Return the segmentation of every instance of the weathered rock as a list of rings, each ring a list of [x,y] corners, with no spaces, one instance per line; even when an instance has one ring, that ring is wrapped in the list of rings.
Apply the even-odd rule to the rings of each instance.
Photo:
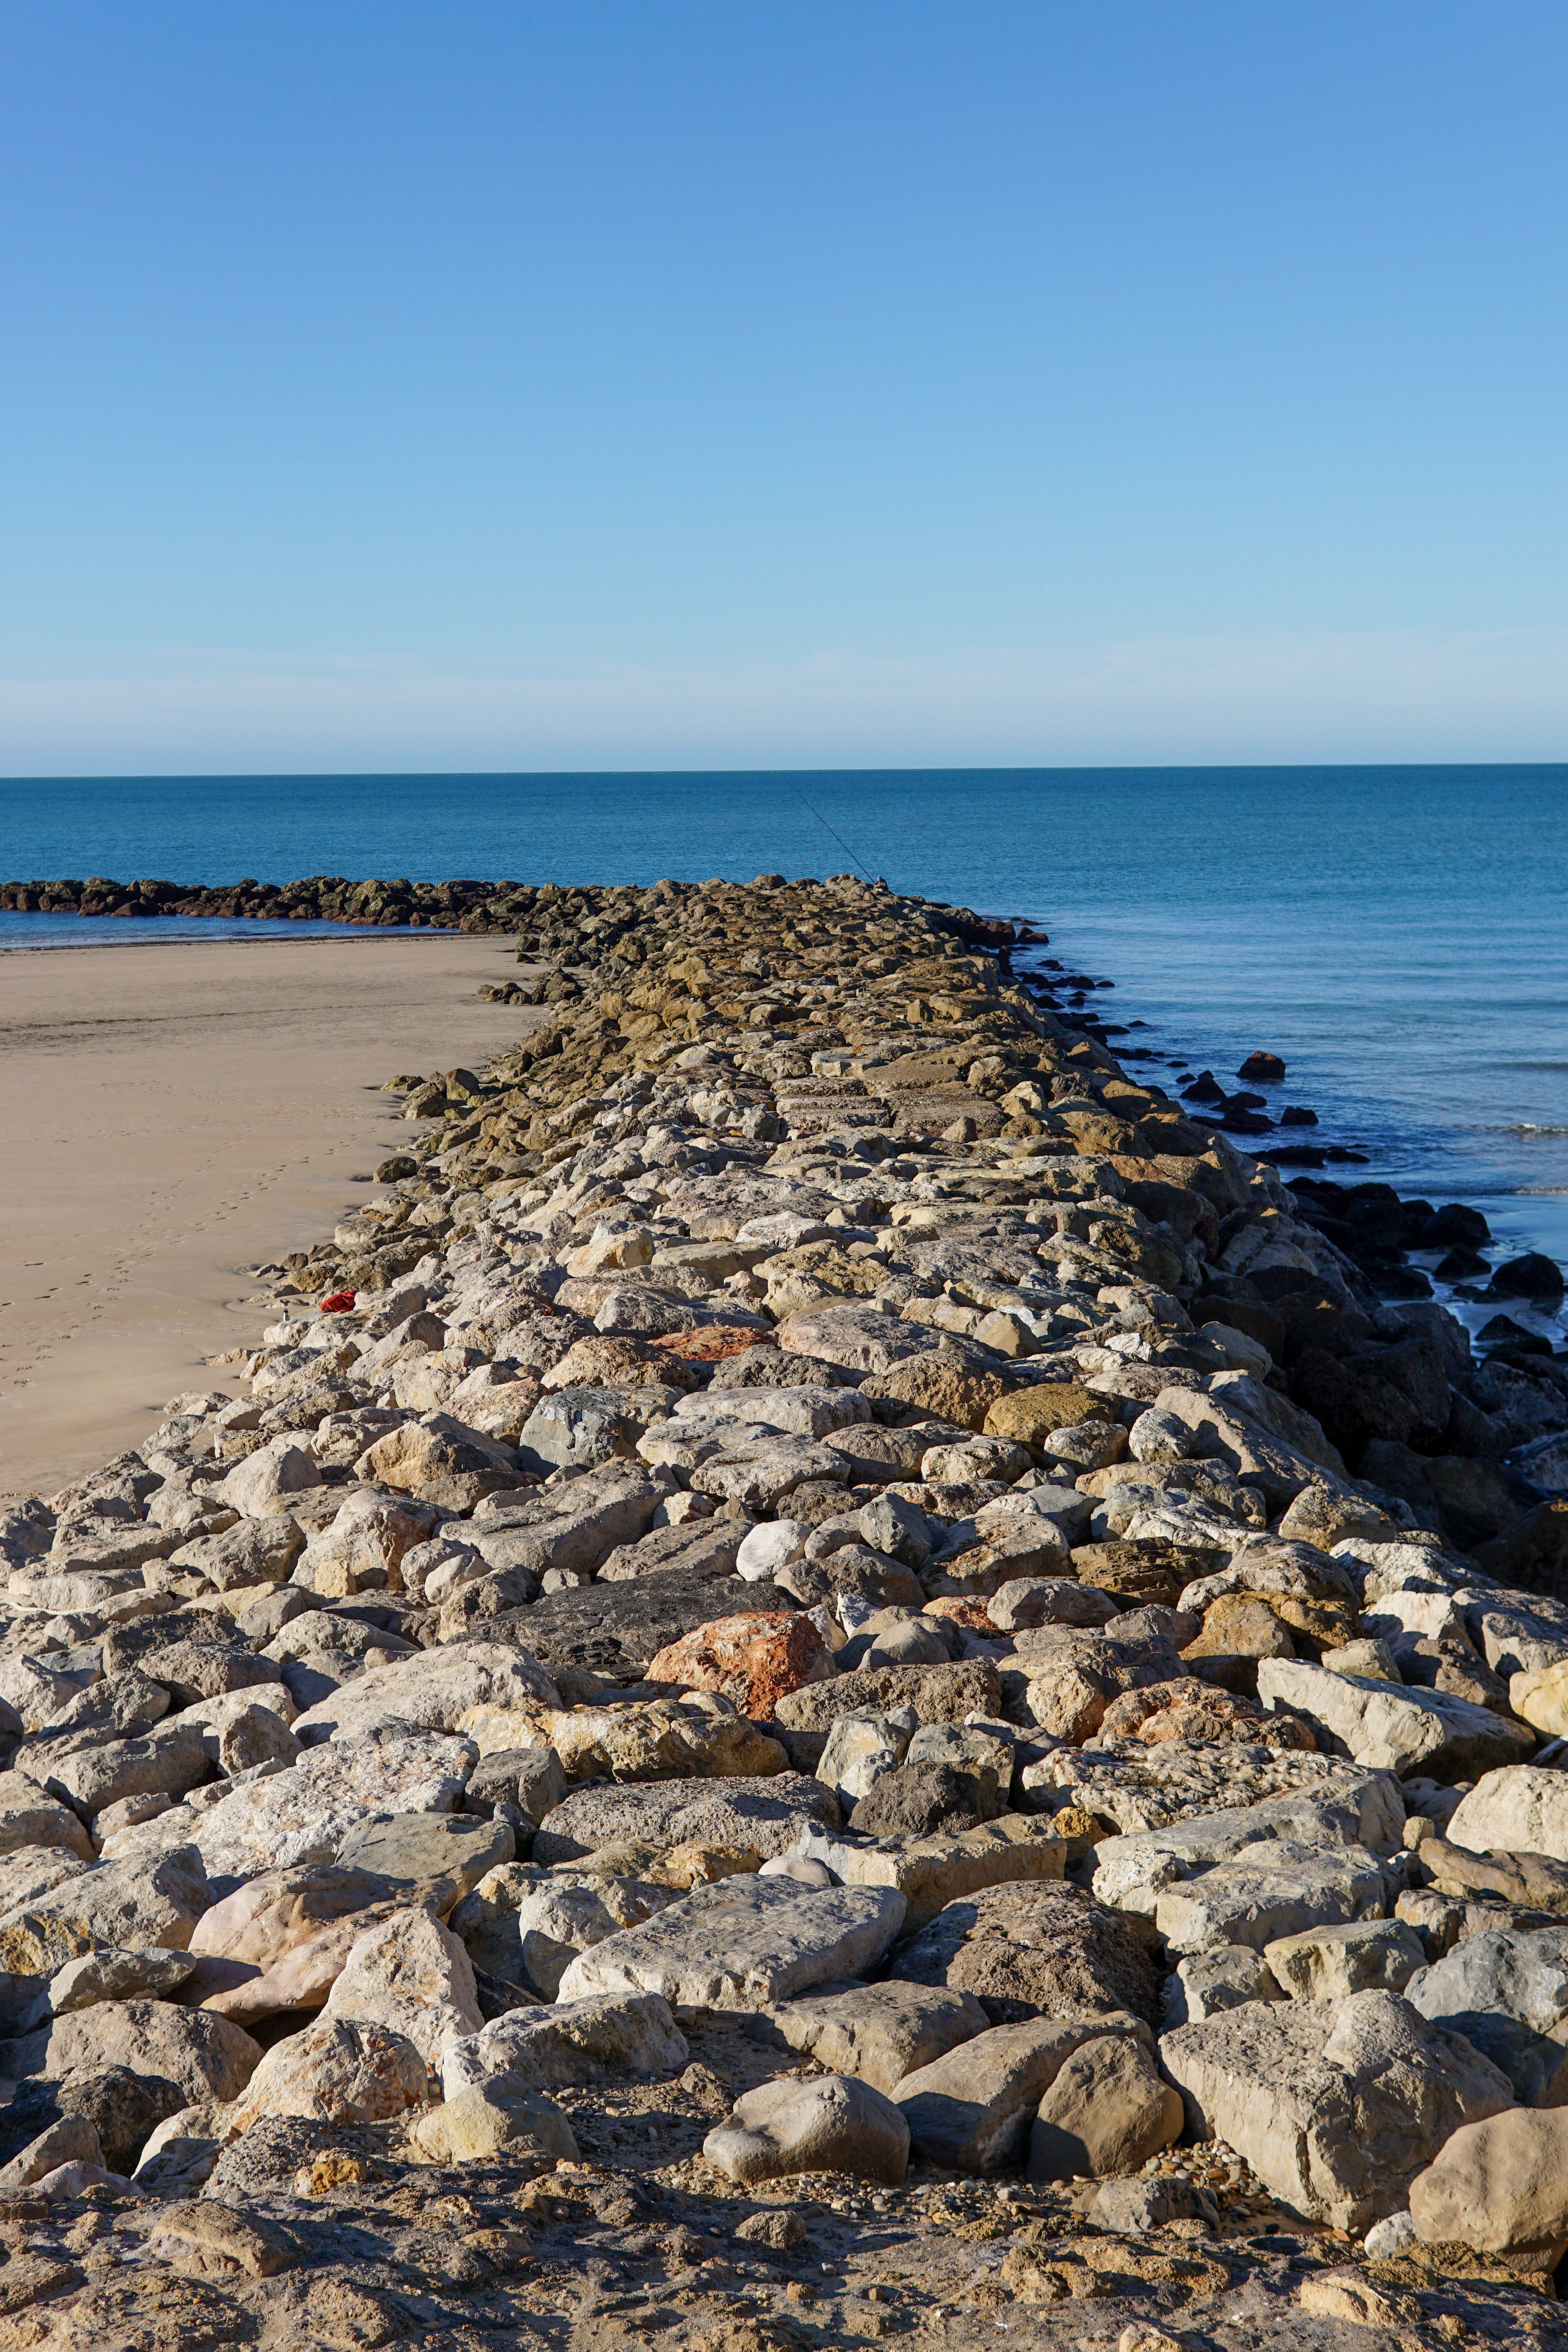
[[[241,2134],[264,2116],[310,2116],[339,2124],[375,2122],[406,2114],[430,2104],[431,2089],[426,2063],[406,2037],[378,2025],[324,2019],[281,2042],[265,2054],[233,2109],[231,2120]]]
[[[452,1914],[451,1927],[463,1941],[475,1966],[503,1981],[531,1989],[542,2000],[554,2000],[565,1970],[578,1954],[645,1920],[673,1899],[671,1889],[600,1869],[579,1875],[515,1864],[491,1871]]]
[[[829,1680],[834,1672],[832,1657],[820,1631],[808,1615],[746,1614],[717,1620],[696,1630],[659,1652],[648,1664],[647,1681],[673,1684],[682,1688],[719,1692],[731,1698],[744,1715],[764,1720],[773,1717],[780,1699],[805,1685]]]
[[[765,2084],[742,2096],[729,2122],[710,2132],[704,2143],[704,2158],[731,2179],[747,2184],[800,2172],[837,2172],[893,2184],[903,2179],[910,2150],[910,2126],[900,2108],[865,2080],[838,2074],[805,2083],[786,2080]]]
[[[468,2086],[441,2105],[420,2116],[409,2130],[410,2151],[432,2164],[449,2165],[505,2156],[511,2160],[521,2151],[538,2155],[541,2168],[558,2160],[575,2162],[579,2151],[569,2121],[558,2107],[521,2079],[502,2072]]]
[[[538,1823],[565,1798],[568,1786],[558,1752],[551,1746],[529,1746],[484,1750],[465,1791],[465,1809],[489,1818],[500,1803],[512,1804],[526,1820]]]
[[[286,1583],[307,1542],[304,1529],[286,1512],[262,1518],[243,1518],[221,1533],[200,1537],[184,1544],[169,1557],[171,1568],[201,1575],[218,1591]]]
[[[900,1951],[897,1975],[907,1981],[973,1993],[994,2024],[1039,2018],[1096,2017],[1127,2011],[1152,2022],[1156,2014],[1155,1976],[1134,1923],[1078,1891],[1060,1885],[996,1885],[949,1904]]]
[[[817,1893],[780,1878],[741,1877],[701,1887],[639,1927],[626,1930],[577,1958],[562,1977],[559,1999],[574,2001],[596,1992],[656,1990],[675,2009],[769,2007],[818,1983],[856,1975],[882,1958],[904,1921],[904,1899],[893,1889],[836,1887]]]
[[[380,1921],[353,1944],[327,1999],[325,2013],[329,2017],[380,2025],[407,2037],[430,2065],[436,2065],[451,2044],[479,2032],[481,2024],[472,1967],[463,1943],[424,1908],[410,1908]]]
[[[1382,1916],[1385,1899],[1384,1881],[1375,1857],[1355,1847],[1326,1851],[1287,1839],[1265,1839],[1159,1893],[1154,1908],[1155,1926],[1173,1951],[1184,1954],[1224,1946],[1247,1945],[1264,1952],[1272,1942],[1317,1927]]]
[[[402,1891],[376,1874],[336,1864],[310,1864],[261,1873],[204,1913],[191,1935],[189,1949],[193,1958],[220,1957],[266,1969],[331,1923],[355,1916],[377,1904],[395,1899]]]
[[[393,1813],[448,1812],[460,1801],[464,1782],[475,1759],[471,1745],[437,1733],[414,1733],[406,1737],[338,1738],[305,1750],[289,1770],[247,1782],[196,1817],[188,1832],[220,1895],[258,1873],[296,1864],[335,1861],[349,1832],[369,1819]]]
[[[909,1928],[917,1929],[962,1895],[1010,1883],[1060,1880],[1065,1869],[1067,1847],[1049,1821],[1008,1814],[994,1822],[973,1825],[955,1833],[871,1839],[816,1830],[803,1831],[795,1850],[805,1858],[823,1861],[835,1879],[846,1885],[895,1886],[907,1901]]]
[[[22,1848],[56,1848],[90,1863],[95,1858],[92,1842],[76,1811],[49,1795],[24,1772],[0,1772],[0,1854],[8,1854]]]
[[[987,2015],[972,1995],[889,1979],[869,1984],[825,1984],[767,2012],[792,2049],[837,2073],[853,2074],[890,2095],[905,2076],[928,2065],[989,2028]]]
[[[418,1899],[444,1911],[474,1888],[489,1872],[513,1858],[515,1843],[510,1823],[472,1815],[420,1811],[371,1818],[356,1826],[343,1840],[336,1858],[342,1869],[367,1874],[410,1891]]]
[[[1263,1947],[1263,1957],[1274,1979],[1294,1998],[1313,2000],[1338,2000],[1369,1989],[1406,1993],[1411,1980],[1425,1966],[1426,1951],[1413,1928],[1396,1920],[1365,1920],[1347,1925],[1320,1927],[1273,1941]]]
[[[290,1498],[321,1485],[321,1472],[312,1458],[300,1447],[294,1436],[284,1433],[247,1455],[226,1475],[216,1491],[222,1502],[248,1519],[263,1519],[288,1514]]]
[[[1455,2130],[1506,2107],[1513,2096],[1507,2078],[1458,2036],[1432,2027],[1396,1994],[1367,1990],[1339,2003],[1291,2002],[1256,2004],[1167,2033],[1161,2043],[1162,2065],[1184,2095],[1189,2128],[1199,2137],[1219,2137],[1243,2156],[1279,2200],[1304,2218],[1358,2233],[1406,2203],[1411,2183]]]
[[[259,2046],[241,2029],[224,2019],[163,2000],[106,2000],[57,2019],[42,2038],[39,2072],[55,2074],[123,2067],[137,2074],[177,2082],[188,2099],[232,2100],[245,2089],[262,2055]]]
[[[1489,1771],[1467,1792],[1449,1820],[1447,1835],[1449,1844],[1481,1853],[1492,1852],[1538,1853],[1568,1864],[1568,1778],[1554,1770],[1521,1765]]]
[[[1267,1658],[1257,1670],[1259,1696],[1267,1710],[1284,1706],[1306,1718],[1322,1747],[1368,1766],[1407,1775],[1422,1766],[1437,1778],[1472,1777],[1517,1761],[1533,1749],[1533,1735],[1521,1726],[1466,1700],[1440,1691],[1394,1686],[1383,1681],[1341,1675],[1304,1662]]]
[[[696,1842],[751,1845],[763,1860],[789,1851],[801,1830],[813,1823],[837,1828],[838,1809],[831,1791],[803,1777],[781,1775],[756,1780],[667,1780],[644,1786],[592,1787],[574,1790],[552,1813],[534,1839],[533,1859],[547,1865],[574,1861],[612,1844],[629,1842],[668,1846]]]
[[[97,2134],[106,2165],[124,2176],[132,2171],[144,2143],[161,2122],[189,2104],[185,2091],[171,2079],[138,2074],[124,2065],[20,2082],[0,2121],[0,2157],[9,2161],[49,2126],[67,2115],[82,2118]]]
[[[1102,2018],[1043,2018],[992,2028],[903,2078],[893,2096],[908,2118],[912,2153],[946,2169],[986,2175],[1016,2168],[1024,2159],[1033,2119],[1040,2101],[1068,2058],[1082,2044],[1103,2034],[1118,2038],[1133,2030],[1133,2021],[1121,2012]]]
[[[1165,1980],[1163,2002],[1166,2028],[1200,2022],[1252,2001],[1275,2000],[1287,1997],[1261,1953],[1243,1945],[1221,1945],[1179,1959],[1174,1974]]]
[[[535,1702],[558,1706],[560,1700],[554,1684],[525,1649],[478,1641],[422,1652],[390,1665],[373,1667],[295,1719],[294,1730],[302,1746],[310,1747],[327,1739],[349,1740],[385,1724],[429,1731],[455,1732],[467,1712],[479,1706],[499,1708]]]
[[[669,2074],[686,2066],[690,2052],[664,1999],[651,1992],[605,1994],[552,2006],[513,2010],[447,2050],[440,2067],[447,2098],[499,2073],[511,2074],[534,2089],[550,2090],[581,2084],[615,2083]]]
[[[48,1989],[49,2008],[56,2019],[100,2002],[133,2000],[144,1995],[157,1999],[174,1993],[195,1975],[196,1964],[187,1954],[153,1948],[139,1951],[108,1948],[89,1952],[66,1963],[51,1979]]]
[[[151,1946],[184,1950],[210,1900],[200,1854],[192,1845],[183,1845],[151,1861],[110,1862],[79,1873],[62,1884],[0,1916],[0,1965],[16,1977],[51,1976],[67,1959],[104,1946],[137,1949]]]
[[[1027,2167],[1032,2180],[1111,2177],[1131,2173],[1178,2137],[1184,2122],[1182,2095],[1162,2079],[1152,2054],[1135,2036],[1102,2036],[1079,2045],[1067,2059],[1043,2095],[1030,2135]]]
[[[1507,2256],[1531,2272],[1553,2271],[1568,2251],[1568,2110],[1559,2106],[1545,2113],[1516,2108],[1463,2125],[1449,2137],[1428,2166],[1409,2183],[1409,2210],[1418,2238],[1426,2244],[1464,2245],[1481,2252]]]

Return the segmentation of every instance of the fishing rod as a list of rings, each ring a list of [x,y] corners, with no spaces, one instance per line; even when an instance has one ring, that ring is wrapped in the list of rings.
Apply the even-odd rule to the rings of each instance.
[[[879,878],[873,877],[861,860],[843,837],[808,800],[797,785],[792,783],[792,789],[802,803],[846,852],[868,881],[875,887]]]

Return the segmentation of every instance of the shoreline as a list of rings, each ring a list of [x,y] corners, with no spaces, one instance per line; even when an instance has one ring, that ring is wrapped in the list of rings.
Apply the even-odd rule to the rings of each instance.
[[[390,1098],[379,1091],[402,1037],[418,1066],[432,1069],[486,1055],[518,1029],[514,1011],[478,1000],[477,986],[514,971],[494,939],[444,935],[412,960],[406,947],[355,933],[333,939],[116,942],[77,955],[65,947],[14,951],[6,961],[0,1047],[16,1150],[0,1227],[0,1494],[50,1491],[142,1436],[170,1393],[211,1384],[203,1361],[255,1328],[253,1264],[308,1246],[369,1189],[358,1184],[400,1137]]]

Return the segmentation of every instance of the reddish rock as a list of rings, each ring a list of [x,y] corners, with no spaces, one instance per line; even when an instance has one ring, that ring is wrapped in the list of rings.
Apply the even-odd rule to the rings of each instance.
[[[727,1695],[746,1716],[757,1720],[772,1720],[780,1698],[804,1685],[827,1679],[833,1675],[832,1656],[816,1625],[804,1613],[773,1612],[722,1618],[698,1628],[666,1646],[649,1662],[646,1680]]]
[[[1279,1056],[1267,1051],[1255,1051],[1247,1055],[1237,1074],[1240,1079],[1255,1083],[1278,1084],[1283,1081],[1287,1074],[1287,1066]]]
[[[657,1349],[692,1361],[715,1361],[742,1353],[763,1342],[763,1337],[754,1327],[720,1324],[669,1335],[652,1343]]]
[[[1107,1708],[1099,1728],[1099,1738],[1134,1738],[1152,1746],[1173,1740],[1198,1747],[1239,1742],[1265,1745],[1277,1750],[1315,1751],[1316,1741],[1310,1728],[1296,1717],[1283,1715],[1267,1716],[1248,1698],[1215,1687],[1194,1678],[1176,1680],[1122,1694]]]

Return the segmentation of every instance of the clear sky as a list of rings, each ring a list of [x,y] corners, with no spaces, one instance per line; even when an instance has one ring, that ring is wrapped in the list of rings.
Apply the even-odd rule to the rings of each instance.
[[[1559,0],[0,0],[0,771],[78,772],[1568,758],[1567,13]]]

